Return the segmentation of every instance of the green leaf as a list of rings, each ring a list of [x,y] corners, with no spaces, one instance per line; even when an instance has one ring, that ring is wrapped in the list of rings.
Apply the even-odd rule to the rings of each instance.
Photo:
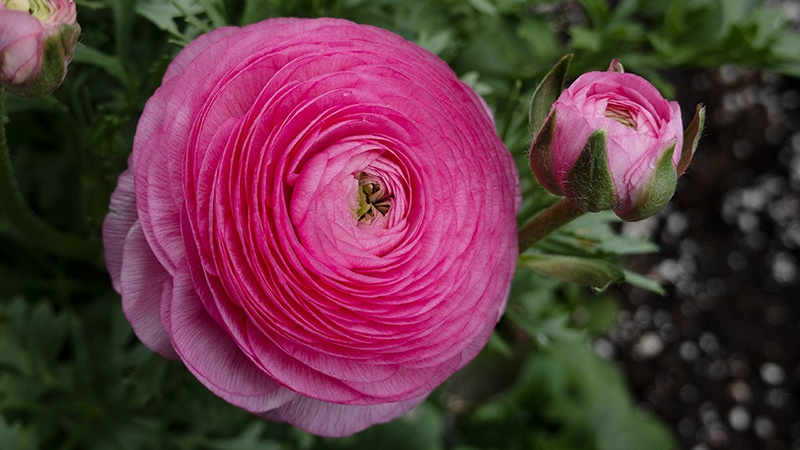
[[[469,4],[478,11],[482,13],[493,17],[497,17],[497,10],[495,6],[488,0],[468,0]]]
[[[570,317],[568,313],[563,312],[558,315],[544,319],[531,317],[527,315],[520,314],[513,310],[506,310],[505,315],[518,326],[541,348],[547,347],[554,342],[577,341],[581,341],[585,338],[585,334],[581,331],[577,329],[569,327]]]
[[[662,296],[666,294],[665,290],[658,281],[652,279],[627,269],[624,269],[625,281],[631,285]]]
[[[245,0],[244,9],[241,20],[241,26],[252,24],[268,18],[272,17],[276,14],[275,9],[275,2],[260,0]]]
[[[451,30],[441,30],[433,33],[426,31],[422,32],[416,42],[420,46],[434,54],[439,55],[447,48],[454,44],[454,37]]]
[[[126,86],[129,82],[129,78],[119,58],[108,55],[94,48],[79,44],[80,45],[76,46],[72,62],[79,64],[83,63],[100,67],[116,78]]]
[[[600,51],[602,47],[604,38],[597,31],[583,27],[574,26],[569,28],[569,34],[571,38],[571,46],[575,49],[580,49],[585,50],[590,53],[596,53]]]
[[[538,133],[550,111],[552,106],[561,94],[568,69],[573,56],[571,53],[562,57],[550,70],[537,87],[532,97],[529,112],[529,129],[534,135]]]
[[[229,24],[224,5],[221,0],[199,0],[199,2],[203,8],[204,12],[211,21],[213,27],[218,28],[223,27]]]
[[[39,448],[36,436],[31,429],[24,429],[21,423],[16,422],[11,425],[7,423],[2,415],[0,415],[0,443],[3,449],[26,450],[38,450]]]
[[[51,390],[39,379],[32,377],[27,374],[19,375],[7,371],[0,375],[0,399],[2,399],[2,408],[14,409],[23,408],[36,403]]]
[[[627,382],[614,363],[603,359],[593,351],[585,340],[555,342],[530,354],[520,371],[518,381],[504,398],[505,421],[517,421],[510,426],[536,427],[540,423],[550,424],[548,431],[538,430],[535,434],[548,436],[548,441],[539,449],[648,450],[671,450],[676,448],[674,439],[667,428],[637,408],[627,387]],[[530,417],[526,405],[539,405],[539,415],[522,422],[519,416]]]
[[[278,442],[271,440],[266,441],[262,439],[266,428],[266,422],[256,420],[251,423],[238,437],[226,439],[216,439],[209,443],[213,450],[280,450],[284,447]]]
[[[146,2],[140,2],[136,4],[135,12],[146,18],[160,29],[164,30],[176,36],[181,36],[180,31],[174,18],[180,17],[181,14],[177,7],[168,2],[160,1],[150,1]]]
[[[180,31],[176,19],[182,19],[194,26],[203,32],[211,31],[211,28],[199,22],[195,16],[204,12],[206,12],[203,5],[197,4],[193,1],[189,0],[174,0],[167,2],[160,0],[147,0],[149,1],[136,3],[135,12],[146,18],[159,28],[186,42],[181,42],[185,44],[191,41],[191,36],[186,35]],[[218,22],[224,21],[217,12],[212,18]]]
[[[624,278],[623,269],[611,262],[599,259],[570,256],[537,254],[524,254],[519,257],[518,266],[527,267],[541,274],[564,281],[570,282],[603,290],[612,283],[620,281]]]
[[[167,367],[167,360],[158,354],[153,353],[147,360],[136,369],[126,381],[134,387],[130,400],[134,405],[141,406],[146,404],[152,399],[159,396],[162,388],[163,382]]]
[[[587,14],[596,28],[603,28],[607,21],[609,10],[609,8],[605,0],[578,0],[584,8]]]
[[[598,243],[597,248],[600,252],[617,255],[632,255],[639,254],[654,253],[659,251],[659,246],[646,238],[642,238],[620,235],[615,234],[604,239]]]
[[[560,41],[558,36],[546,20],[537,20],[534,18],[524,17],[517,31],[517,36],[526,43],[530,52],[530,59],[533,61],[549,61],[559,57],[565,54],[564,47]]]
[[[610,328],[616,323],[618,308],[617,302],[606,296],[604,297],[595,297],[591,301],[587,302],[586,306],[575,310],[572,316],[580,316],[588,319],[585,324],[575,324],[582,325],[591,335],[597,335],[607,333]],[[584,313],[579,313],[579,311],[587,311]]]
[[[509,359],[513,358],[514,354],[514,351],[511,345],[500,336],[497,332],[493,332],[486,346],[487,349],[491,349],[505,357]]]

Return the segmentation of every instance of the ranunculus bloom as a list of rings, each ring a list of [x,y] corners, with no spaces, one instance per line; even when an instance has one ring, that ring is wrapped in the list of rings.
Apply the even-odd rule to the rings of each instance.
[[[107,263],[124,310],[138,337],[151,349],[183,363],[207,388],[231,403],[274,420],[286,421],[315,434],[340,436],[401,415],[423,400],[435,387],[479,353],[503,311],[517,256],[515,215],[520,201],[517,173],[511,157],[496,134],[490,113],[483,101],[437,57],[387,31],[334,19],[274,19],[242,28],[223,28],[198,38],[178,55],[141,116],[128,169],[121,175],[103,228]]]
[[[18,95],[29,97],[43,95],[53,91],[62,83],[81,29],[76,22],[76,6],[72,0],[2,0],[0,4],[0,82],[10,91]]]
[[[640,220],[654,213],[666,203],[674,192],[676,179],[683,173],[691,158],[699,132],[685,145],[679,103],[666,101],[651,84],[637,75],[621,72],[621,65],[616,60],[609,71],[584,73],[560,95],[532,146],[531,157],[532,169],[544,187],[554,194],[562,195],[585,210],[592,211],[611,209],[624,220]]]

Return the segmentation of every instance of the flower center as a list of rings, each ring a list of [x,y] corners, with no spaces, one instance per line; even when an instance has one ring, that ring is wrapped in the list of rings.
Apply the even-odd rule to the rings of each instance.
[[[358,209],[355,214],[359,222],[371,224],[379,212],[383,217],[390,210],[393,195],[389,194],[374,177],[362,171],[358,177],[359,187],[357,203]]]
[[[6,7],[6,9],[15,11],[30,12],[30,5],[28,0],[3,0],[3,2]]]
[[[48,0],[2,0],[7,10],[20,11],[29,13],[39,20],[45,20],[51,15],[51,6]]]
[[[604,113],[605,117],[611,118],[624,125],[633,129],[637,129],[638,125],[636,119],[632,111],[624,105],[612,102],[609,102]]]

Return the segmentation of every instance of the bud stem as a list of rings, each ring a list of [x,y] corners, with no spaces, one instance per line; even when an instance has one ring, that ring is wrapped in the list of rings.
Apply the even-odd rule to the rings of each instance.
[[[520,254],[551,233],[560,227],[580,216],[585,213],[568,200],[564,198],[549,207],[538,215],[531,221],[520,229],[518,233]]]
[[[3,90],[0,86],[0,209],[3,213],[3,217],[13,231],[30,243],[33,243],[59,255],[87,261],[96,261],[99,254],[99,247],[93,243],[78,236],[61,231],[52,227],[35,214],[27,205],[24,200],[14,176],[7,142],[5,125],[6,119]]]

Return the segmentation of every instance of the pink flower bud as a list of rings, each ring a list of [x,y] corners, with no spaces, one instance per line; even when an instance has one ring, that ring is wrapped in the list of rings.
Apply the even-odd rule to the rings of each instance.
[[[15,94],[26,97],[34,97],[50,93],[60,85],[64,78],[80,32],[80,27],[76,22],[76,4],[71,0],[1,0],[0,5],[0,80],[6,89]]]
[[[703,113],[701,108],[684,136],[679,104],[665,100],[651,84],[639,76],[623,72],[621,64],[615,60],[607,72],[590,72],[581,76],[559,96],[532,145],[531,162],[534,173],[546,189],[555,194],[564,196],[585,211],[612,209],[622,219],[630,221],[641,220],[660,210],[673,195],[676,181],[689,163],[702,127]]]

